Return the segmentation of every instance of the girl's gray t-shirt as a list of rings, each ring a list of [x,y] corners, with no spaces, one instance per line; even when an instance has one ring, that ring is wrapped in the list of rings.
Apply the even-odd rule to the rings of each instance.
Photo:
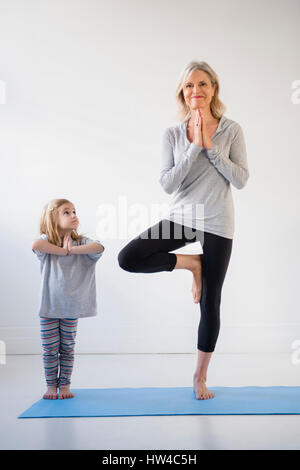
[[[162,144],[161,167],[159,181],[165,192],[173,195],[168,210],[164,218],[188,227],[222,236],[226,238],[232,239],[235,231],[234,216],[234,208],[231,187],[231,183],[235,188],[240,189],[244,187],[249,177],[249,173],[244,135],[241,126],[236,122],[222,115],[215,133],[211,138],[213,145],[209,150],[190,142],[187,137],[187,120],[175,126],[166,128],[162,138]]]
[[[65,256],[51,254],[36,250],[32,250],[37,256],[40,261],[41,281],[38,315],[42,317],[53,318],[75,318],[88,317],[97,315],[96,281],[95,280],[95,265],[104,252],[88,254],[72,254]],[[76,246],[95,242],[102,243],[98,240],[93,240],[85,236],[80,243],[72,239],[72,245]],[[40,238],[48,241],[47,234],[42,234]]]

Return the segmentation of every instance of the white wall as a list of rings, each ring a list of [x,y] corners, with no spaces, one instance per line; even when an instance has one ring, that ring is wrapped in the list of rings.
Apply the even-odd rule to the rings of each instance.
[[[67,197],[75,203],[81,222],[80,231],[102,238],[106,251],[97,265],[97,280],[99,316],[79,320],[76,352],[195,352],[200,308],[194,304],[191,295],[192,274],[179,270],[154,274],[132,274],[119,269],[117,254],[133,235],[105,238],[97,231],[99,206],[110,202],[117,210],[123,197],[129,207],[141,203],[149,214],[152,205],[168,203],[171,196],[164,193],[158,182],[160,163],[160,139],[165,127],[177,124],[175,94],[178,75],[189,60],[205,60],[217,71],[221,84],[221,99],[227,106],[226,116],[240,123],[245,133],[250,174],[247,186],[240,191],[232,187],[235,206],[236,228],[231,259],[223,289],[221,313],[221,329],[216,352],[291,351],[292,340],[300,339],[298,295],[299,275],[299,136],[300,94],[291,87],[299,79],[300,5],[299,0],[279,1],[183,1],[61,0],[0,1],[0,79],[5,83],[6,103],[0,105],[1,191],[1,308],[0,339],[6,343],[7,353],[40,353],[39,319],[37,313],[40,276],[38,260],[31,251],[32,240],[38,235],[38,221],[42,206],[52,197]],[[153,214],[142,226],[133,228],[134,236],[160,219]],[[126,225],[131,221],[129,210],[123,216]]]

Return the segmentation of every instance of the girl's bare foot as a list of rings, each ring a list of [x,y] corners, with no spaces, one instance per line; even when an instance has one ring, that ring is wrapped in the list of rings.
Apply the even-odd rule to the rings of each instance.
[[[57,399],[57,387],[55,386],[48,386],[46,393],[43,396],[44,399]]]
[[[207,389],[205,381],[203,378],[200,378],[195,375],[193,380],[194,384],[194,391],[196,395],[196,399],[207,399],[212,398],[214,397],[214,393],[211,391]]]
[[[70,390],[70,386],[66,385],[64,386],[60,386],[59,391],[59,399],[72,398],[74,397],[74,395]]]

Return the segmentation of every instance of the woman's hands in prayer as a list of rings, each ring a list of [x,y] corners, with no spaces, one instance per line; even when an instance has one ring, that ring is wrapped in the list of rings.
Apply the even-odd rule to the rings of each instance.
[[[205,119],[199,108],[197,111],[197,120],[195,121],[194,128],[194,138],[193,143],[194,143],[207,149],[209,149],[214,145],[209,136],[207,128]]]

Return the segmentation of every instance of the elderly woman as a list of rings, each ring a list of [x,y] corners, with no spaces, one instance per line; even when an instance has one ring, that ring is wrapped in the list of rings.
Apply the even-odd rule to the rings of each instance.
[[[234,208],[231,188],[231,184],[240,189],[244,187],[249,177],[246,149],[243,132],[240,125],[223,114],[226,108],[218,97],[220,88],[217,73],[205,62],[193,62],[186,66],[180,76],[176,96],[179,110],[178,115],[181,122],[177,126],[166,128],[162,140],[162,158],[159,182],[167,194],[173,194],[168,215],[129,242],[118,254],[118,261],[121,268],[129,272],[142,273],[153,273],[178,269],[185,269],[191,271],[193,275],[192,291],[194,302],[200,304],[200,318],[197,343],[198,352],[196,369],[193,378],[193,387],[197,399],[211,399],[214,395],[206,386],[207,370],[220,331],[220,314],[221,292],[231,255],[234,231]],[[201,241],[203,254],[189,255],[170,253],[196,241]]]

